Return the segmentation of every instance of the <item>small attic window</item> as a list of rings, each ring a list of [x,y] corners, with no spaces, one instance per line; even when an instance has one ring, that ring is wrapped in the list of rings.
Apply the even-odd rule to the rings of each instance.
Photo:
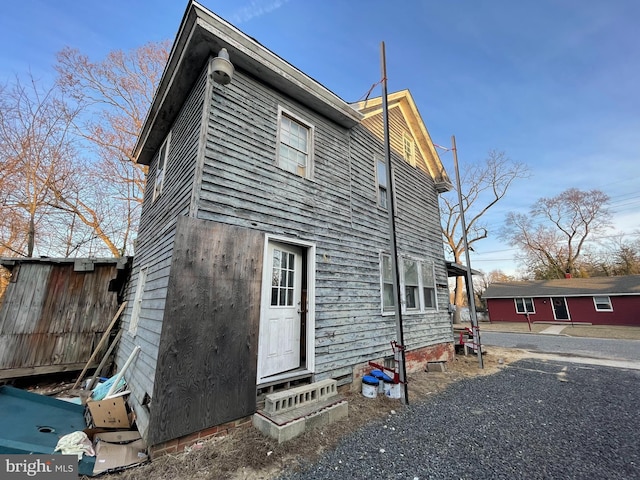
[[[414,150],[415,150],[413,137],[405,132],[403,132],[403,155],[405,160],[412,165],[415,165],[415,161]]]

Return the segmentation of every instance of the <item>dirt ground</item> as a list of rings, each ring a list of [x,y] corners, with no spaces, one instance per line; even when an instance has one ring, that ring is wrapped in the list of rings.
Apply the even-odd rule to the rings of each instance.
[[[358,391],[343,392],[349,403],[349,413],[348,418],[321,429],[312,430],[290,441],[279,445],[276,441],[263,435],[252,427],[236,430],[225,437],[201,443],[182,453],[163,456],[150,463],[115,474],[101,476],[104,480],[179,480],[196,479],[265,480],[274,478],[287,467],[292,468],[305,462],[312,461],[328,449],[334,446],[342,437],[376,419],[387,416],[403,408],[401,401],[380,397],[373,399],[366,398]],[[479,369],[477,355],[457,355],[454,361],[447,363],[445,372],[419,372],[408,375],[409,403],[417,402],[444,389],[453,382],[472,376],[493,374],[506,364],[527,356],[526,352],[492,347],[487,349],[483,357],[484,369]]]

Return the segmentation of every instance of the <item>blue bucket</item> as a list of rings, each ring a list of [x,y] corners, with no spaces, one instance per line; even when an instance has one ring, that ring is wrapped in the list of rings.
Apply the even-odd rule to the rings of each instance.
[[[374,377],[378,380],[378,393],[384,393],[384,378],[386,374],[380,370],[371,370],[370,375]]]

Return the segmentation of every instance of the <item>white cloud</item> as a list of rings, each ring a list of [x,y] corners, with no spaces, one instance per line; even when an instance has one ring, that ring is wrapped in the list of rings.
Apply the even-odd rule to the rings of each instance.
[[[229,19],[232,24],[240,24],[274,11],[286,4],[290,0],[252,0],[248,5],[241,8],[230,15]]]

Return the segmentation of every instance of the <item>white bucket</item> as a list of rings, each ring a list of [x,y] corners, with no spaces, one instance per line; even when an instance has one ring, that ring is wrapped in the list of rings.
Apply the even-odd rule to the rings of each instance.
[[[378,386],[379,382],[375,377],[369,376],[364,376],[362,380],[362,393],[364,397],[371,398],[377,398]]]
[[[397,399],[401,398],[401,396],[400,383],[386,382],[385,381],[384,386],[385,394],[388,398]]]

